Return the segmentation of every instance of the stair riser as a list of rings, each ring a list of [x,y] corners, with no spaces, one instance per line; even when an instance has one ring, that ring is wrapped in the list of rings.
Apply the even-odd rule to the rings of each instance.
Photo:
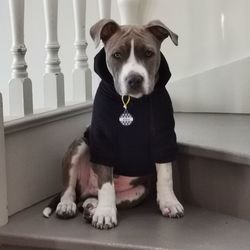
[[[181,154],[178,160],[178,168],[181,190],[181,194],[184,202],[190,204],[204,208],[234,216],[241,218],[250,220],[250,166],[227,162],[201,157],[184,154]]]

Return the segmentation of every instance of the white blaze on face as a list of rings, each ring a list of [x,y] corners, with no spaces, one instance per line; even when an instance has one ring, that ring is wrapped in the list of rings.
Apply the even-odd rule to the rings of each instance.
[[[131,95],[135,97],[141,97],[143,94],[147,94],[149,91],[149,80],[148,73],[146,69],[143,65],[138,62],[135,56],[134,40],[132,38],[131,43],[131,45],[130,54],[128,59],[124,64],[122,67],[119,78],[119,80],[121,92],[122,95],[127,95],[128,89],[127,82],[126,84],[126,79],[129,75],[131,72],[139,74],[143,77],[143,93],[139,93],[136,95]]]

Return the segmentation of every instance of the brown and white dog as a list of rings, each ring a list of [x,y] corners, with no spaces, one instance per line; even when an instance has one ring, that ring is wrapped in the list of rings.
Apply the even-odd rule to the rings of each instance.
[[[71,144],[66,153],[63,160],[63,180],[64,188],[63,192],[52,200],[48,207],[44,209],[43,215],[48,218],[56,208],[57,217],[64,218],[70,218],[76,215],[78,202],[82,201],[81,206],[84,218],[93,224],[93,226],[99,229],[109,229],[117,226],[117,207],[131,207],[140,203],[148,192],[149,187],[147,177],[136,177],[114,176],[112,167],[101,165],[97,166],[90,161],[90,155],[89,148],[85,142],[84,137],[76,140]],[[91,29],[90,34],[97,46],[102,39],[105,51],[107,67],[113,77],[115,90],[120,96],[127,95],[137,98],[150,94],[154,89],[156,81],[156,76],[159,69],[160,61],[160,47],[163,40],[169,36],[176,46],[178,42],[178,36],[163,24],[159,21],[154,21],[142,26],[121,26],[112,20],[104,19],[96,23]],[[155,164],[157,175],[157,200],[160,209],[163,216],[174,218],[178,218],[184,216],[184,211],[183,207],[177,199],[173,191],[172,168],[172,163],[156,163]],[[143,56],[140,49],[142,46],[146,47],[146,56],[152,59],[143,61]],[[113,51],[122,51],[127,55],[121,57],[121,53]]]

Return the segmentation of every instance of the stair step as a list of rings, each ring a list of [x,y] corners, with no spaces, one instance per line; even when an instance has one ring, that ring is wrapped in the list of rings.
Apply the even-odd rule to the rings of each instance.
[[[174,183],[179,183],[181,192],[182,199],[188,204],[244,219],[250,220],[250,149],[249,145],[250,139],[250,115],[228,114],[212,114],[190,113],[175,113],[177,138],[180,146],[180,153],[177,164],[179,181]]]
[[[180,152],[220,160],[242,164],[250,165],[250,149],[249,145],[250,139],[250,115],[230,114],[217,114],[195,113],[176,113],[175,116],[177,137],[180,145]]]
[[[128,249],[159,250],[164,249],[187,250],[236,250],[249,250],[250,242],[249,231],[250,233],[250,222],[221,214],[190,206],[185,206],[185,217],[181,219],[169,219],[162,217],[159,213],[154,201],[148,199],[145,204],[133,209],[119,211],[119,226],[113,230],[105,231],[100,231],[93,228],[88,224],[83,221],[80,215],[72,220],[63,220],[57,219],[54,214],[50,219],[43,218],[41,214],[43,208],[47,203],[47,201],[41,203],[10,217],[8,224],[0,229],[0,246],[2,243],[2,249],[15,250],[19,249],[32,250],[52,249],[69,250],[83,250]]]

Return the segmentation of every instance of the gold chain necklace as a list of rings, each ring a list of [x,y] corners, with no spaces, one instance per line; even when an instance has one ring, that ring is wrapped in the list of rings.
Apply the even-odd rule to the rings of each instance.
[[[122,100],[124,111],[120,116],[119,119],[120,123],[124,126],[130,126],[132,124],[133,120],[134,120],[132,115],[128,112],[127,107],[131,99],[129,95],[126,102],[125,100],[125,96],[122,96]]]

